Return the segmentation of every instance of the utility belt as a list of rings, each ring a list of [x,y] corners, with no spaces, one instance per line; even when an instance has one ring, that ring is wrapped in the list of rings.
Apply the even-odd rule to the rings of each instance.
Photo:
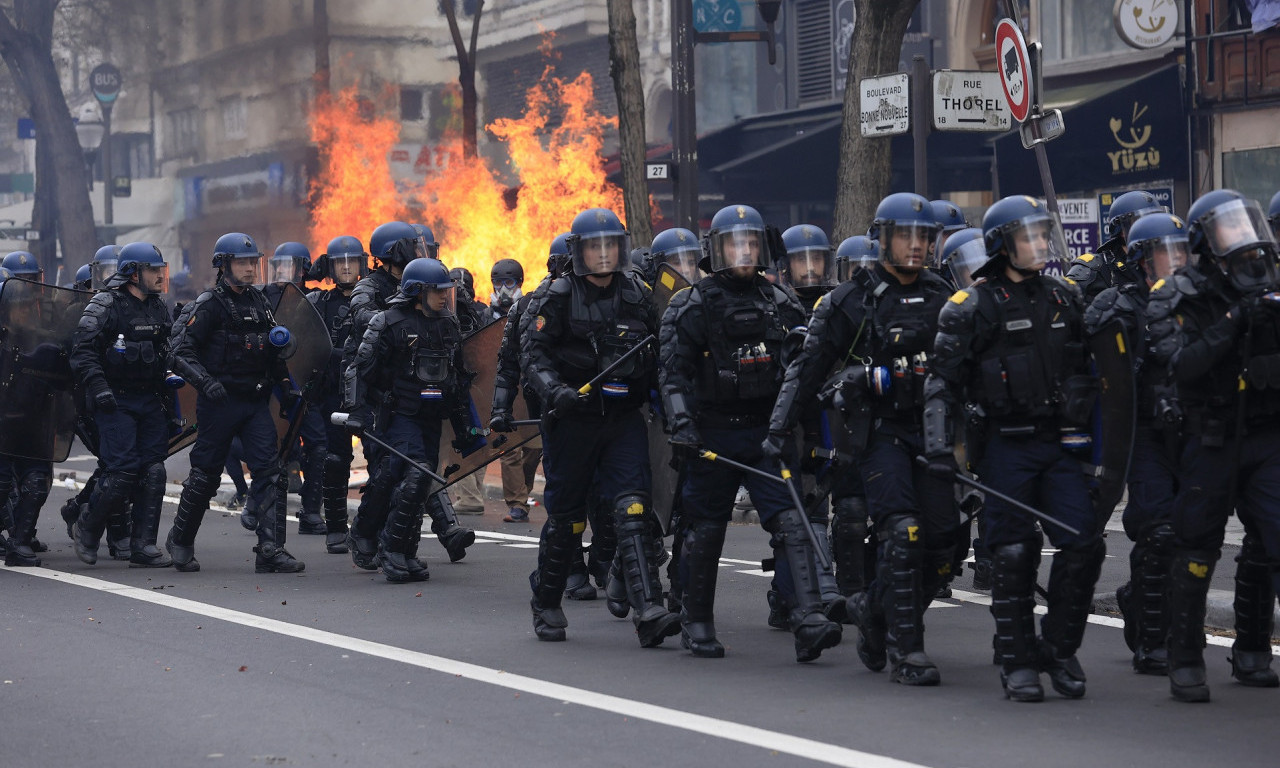
[[[244,398],[269,397],[273,384],[268,378],[258,378],[248,379],[232,375],[220,375],[215,377],[229,393]]]

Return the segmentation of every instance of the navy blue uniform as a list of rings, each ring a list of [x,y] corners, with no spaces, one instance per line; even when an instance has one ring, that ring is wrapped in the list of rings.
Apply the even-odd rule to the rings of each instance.
[[[340,409],[342,397],[340,389],[342,353],[351,329],[350,306],[351,293],[339,287],[309,293],[307,299],[322,318],[329,333],[332,346],[331,357],[322,386],[318,388],[318,402],[311,404],[304,417],[304,440],[307,434],[318,434],[322,429],[324,450],[320,487],[326,537],[326,548],[331,554],[346,553],[345,537],[348,531],[347,496],[351,465],[354,459],[351,437],[344,429],[331,424],[331,415]],[[304,503],[312,478],[309,473],[304,480]]]

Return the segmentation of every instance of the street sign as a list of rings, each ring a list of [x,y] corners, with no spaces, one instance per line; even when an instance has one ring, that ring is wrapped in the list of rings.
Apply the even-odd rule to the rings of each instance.
[[[861,136],[889,136],[907,133],[910,126],[909,76],[906,72],[880,77],[860,80],[861,97],[860,124]]]
[[[119,69],[110,63],[101,63],[90,72],[90,85],[96,99],[103,105],[113,104],[119,94],[122,83],[122,78]]]
[[[1037,145],[1060,137],[1065,131],[1065,125],[1061,110],[1053,109],[1045,113],[1032,115],[1019,128],[1020,136],[1024,148],[1030,149]]]
[[[696,0],[693,4],[693,16],[695,31],[702,32],[735,31],[741,28],[743,16],[738,0]]]
[[[971,131],[1008,131],[1011,126],[1011,118],[1003,92],[999,74],[994,72],[938,70],[933,74],[933,127],[938,130]]]
[[[112,176],[112,197],[125,198],[131,197],[131,177],[127,176]]]
[[[1012,117],[1019,122],[1024,122],[1028,116],[1033,102],[1031,77],[1029,64],[1030,60],[1025,41],[1018,25],[1010,19],[1004,18],[998,23],[995,36],[996,62],[1004,92]]]
[[[36,139],[36,125],[34,119],[30,118],[18,118],[17,123],[18,139]]]
[[[669,180],[672,178],[671,167],[672,164],[668,162],[647,162],[645,166],[646,170],[646,180]]]

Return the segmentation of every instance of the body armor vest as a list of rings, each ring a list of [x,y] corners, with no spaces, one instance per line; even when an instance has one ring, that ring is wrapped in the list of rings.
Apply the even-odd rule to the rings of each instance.
[[[768,406],[776,397],[780,388],[784,371],[781,361],[781,349],[786,333],[771,285],[757,283],[742,293],[729,290],[716,278],[700,281],[697,287],[707,323],[708,354],[702,358],[700,388],[706,393],[708,409],[735,414],[760,412],[767,414]]]
[[[553,352],[562,381],[573,388],[581,387],[632,349],[650,333],[640,291],[623,275],[616,275],[613,294],[587,303],[584,286],[577,280],[569,280],[568,325],[569,335]],[[638,401],[648,397],[648,379],[655,361],[652,348],[641,351],[629,358],[600,385],[599,392],[606,401],[619,400]]]
[[[270,370],[278,350],[269,343],[268,335],[275,322],[273,314],[260,291],[251,287],[236,295],[221,282],[211,292],[224,315],[224,321],[213,331],[209,345],[199,352],[201,362],[209,374],[221,380],[231,389],[256,389],[259,384],[270,377]]]
[[[391,350],[391,357],[384,371],[389,380],[385,388],[393,394],[395,411],[403,414],[444,417],[461,392],[460,372],[454,369],[454,357],[461,343],[461,335],[457,322],[449,316],[427,317],[413,306],[395,306],[384,313],[386,325],[383,333]]]
[[[170,317],[164,301],[158,296],[149,296],[141,302],[122,289],[114,292],[109,318],[100,333],[105,349],[103,357],[103,371],[109,387],[118,391],[157,391],[164,378],[169,352]]]

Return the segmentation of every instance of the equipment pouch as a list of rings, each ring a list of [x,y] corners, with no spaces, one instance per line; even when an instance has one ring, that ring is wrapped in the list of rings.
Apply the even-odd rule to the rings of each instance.
[[[1067,377],[1061,388],[1064,404],[1064,415],[1069,423],[1076,425],[1085,425],[1090,423],[1092,414],[1099,390],[1098,380],[1093,376],[1082,374]]]
[[[998,411],[1002,410],[1008,407],[1010,397],[1007,377],[1000,360],[996,358],[988,358],[981,361],[982,390],[993,407]]]
[[[156,359],[154,344],[150,341],[144,341],[139,344],[140,350],[140,356],[143,362],[149,364],[154,363]]]
[[[1032,378],[1031,356],[1026,351],[1007,356],[1006,361],[1006,368],[1008,392],[1012,400],[1016,403],[1025,405],[1034,403],[1036,394]]]
[[[419,350],[414,359],[415,373],[416,378],[421,382],[429,384],[441,384],[447,380],[451,367],[449,354],[441,350]]]

